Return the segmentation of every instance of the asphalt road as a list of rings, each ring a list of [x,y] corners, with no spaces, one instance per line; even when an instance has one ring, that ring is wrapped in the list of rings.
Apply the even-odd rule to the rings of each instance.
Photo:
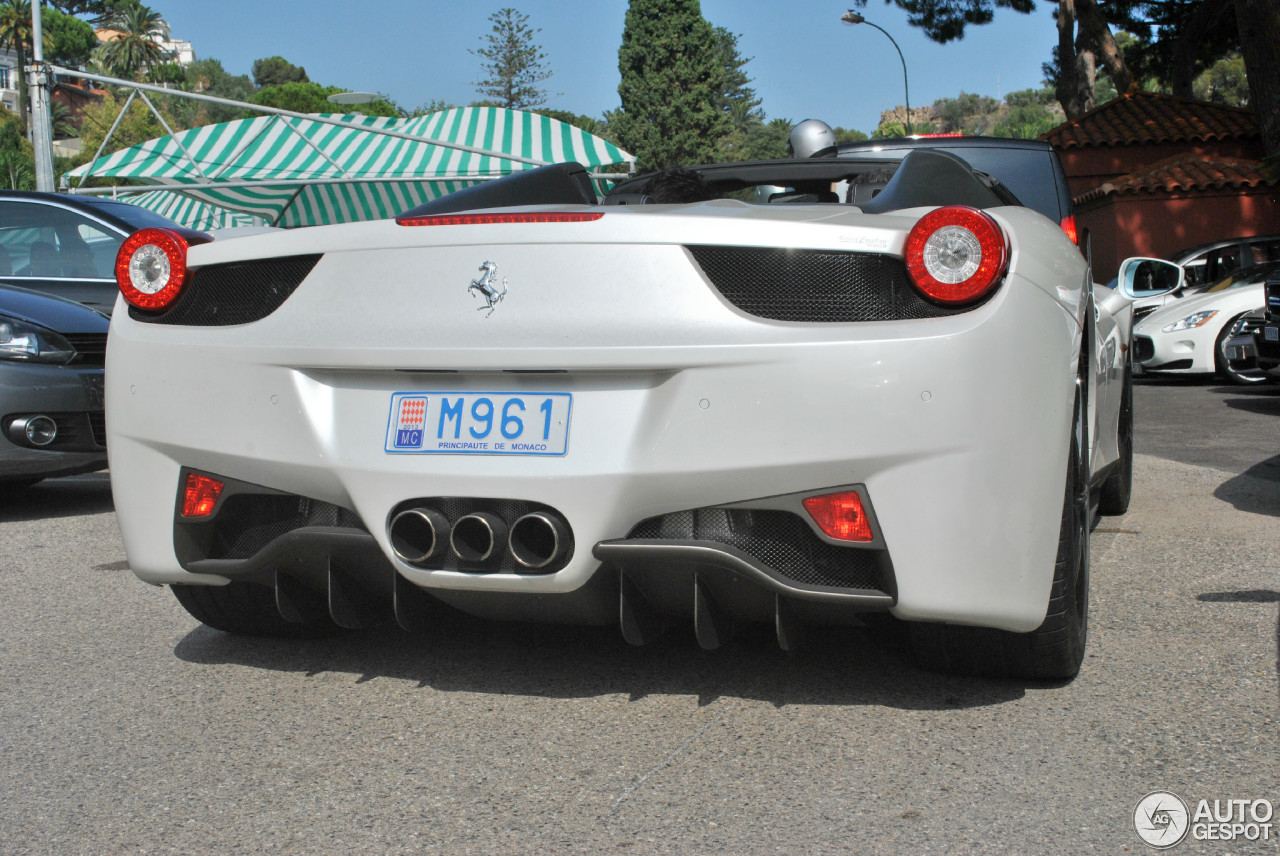
[[[316,642],[290,643],[235,638],[198,626],[165,590],[142,585],[128,571],[104,475],[60,480],[0,502],[0,854],[685,853],[1117,853],[1146,851],[1131,823],[1136,802],[1150,791],[1167,789],[1187,800],[1280,799],[1277,715],[1280,630],[1280,392],[1144,380],[1136,389],[1138,461],[1134,504],[1127,516],[1104,519],[1094,534],[1090,646],[1081,677],[1066,686],[955,678],[920,672],[905,659],[894,632],[830,630],[799,654],[782,654],[767,633],[750,635],[715,653],[703,653],[685,632],[656,647],[632,650],[611,630],[468,624],[446,637],[380,630]],[[1183,841],[1174,852],[1224,854],[1280,851],[1274,835],[1270,842]]]

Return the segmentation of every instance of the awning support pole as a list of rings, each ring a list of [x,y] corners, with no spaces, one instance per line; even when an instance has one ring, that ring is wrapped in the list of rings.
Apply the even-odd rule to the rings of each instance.
[[[139,93],[143,101],[148,107],[172,140],[178,146],[194,169],[204,180],[210,181],[209,177],[204,173],[199,164],[182,143],[159,111],[147,97],[145,93]]]

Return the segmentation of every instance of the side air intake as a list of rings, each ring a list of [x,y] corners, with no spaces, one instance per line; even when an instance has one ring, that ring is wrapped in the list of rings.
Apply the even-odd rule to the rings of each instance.
[[[719,293],[737,308],[751,315],[774,320],[806,322],[855,322],[921,319],[947,316],[974,308],[975,304],[956,309],[927,302],[912,284],[903,260],[885,254],[729,246],[687,246],[690,253]]]

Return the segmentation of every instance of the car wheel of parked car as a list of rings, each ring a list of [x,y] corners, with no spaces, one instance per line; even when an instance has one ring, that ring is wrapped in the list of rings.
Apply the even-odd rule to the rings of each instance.
[[[183,585],[177,584],[170,586],[174,594],[183,607],[196,619],[212,628],[239,635],[291,638],[311,638],[329,635],[338,632],[339,628],[329,620],[304,623],[290,622],[281,615],[277,607],[275,589],[256,583],[234,581],[224,586]]]
[[[1215,369],[1217,374],[1235,384],[1245,385],[1265,383],[1271,380],[1270,376],[1265,372],[1259,369],[1240,370],[1232,368],[1226,354],[1226,344],[1236,323],[1247,313],[1241,313],[1228,321],[1223,327],[1215,343]]]
[[[1102,515],[1120,515],[1126,512],[1131,500],[1133,473],[1133,385],[1131,364],[1126,364],[1117,429],[1118,463],[1101,487],[1098,510]]]
[[[1048,607],[1043,623],[1033,632],[1019,633],[969,626],[919,622],[909,624],[916,661],[925,668],[953,673],[1034,680],[1070,680],[1079,672],[1086,646],[1089,581],[1089,541],[1090,521],[1088,480],[1085,382],[1083,373],[1077,384],[1074,424],[1070,445],[1059,541]]]

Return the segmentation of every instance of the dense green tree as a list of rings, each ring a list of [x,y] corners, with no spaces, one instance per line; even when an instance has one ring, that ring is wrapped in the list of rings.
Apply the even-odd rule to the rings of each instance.
[[[1249,107],[1249,89],[1242,56],[1237,51],[1232,53],[1216,62],[1197,77],[1193,83],[1193,96],[1198,99],[1231,106]]]
[[[61,13],[55,8],[45,8],[42,13],[42,29],[52,38],[52,44],[45,58],[56,64],[68,66],[81,66],[87,63],[93,51],[98,46],[98,40],[93,28],[89,23],[71,15]]]
[[[947,133],[985,134],[994,122],[993,117],[1000,108],[1000,102],[990,97],[962,91],[958,97],[938,99],[932,106],[932,121],[936,132]]]
[[[748,160],[758,160],[785,158],[787,141],[791,130],[795,123],[784,117],[761,122],[750,130],[747,137]]]
[[[322,86],[313,82],[292,82],[261,88],[248,100],[252,103],[302,113],[359,113],[375,116],[400,116],[400,111],[386,102],[381,100],[363,104],[341,106],[328,102],[327,97],[347,90],[340,87]]]
[[[538,107],[546,103],[549,93],[538,85],[554,76],[545,64],[546,56],[534,41],[534,36],[542,30],[528,27],[528,16],[512,8],[503,8],[490,15],[491,31],[483,38],[485,46],[468,52],[482,59],[481,65],[484,77],[473,84],[484,98],[508,109],[528,109]]]
[[[603,120],[558,109],[541,108],[536,111],[539,115],[546,116],[573,126],[592,134],[596,134],[597,130],[602,128],[605,124]]]
[[[1034,139],[1060,124],[1062,118],[1041,104],[1023,104],[1017,106],[1013,106],[997,115],[996,119],[986,132],[991,136],[1024,139]]]
[[[253,61],[251,71],[254,83],[259,87],[267,87],[290,83],[305,83],[310,82],[304,67],[294,65],[279,55]]]
[[[9,190],[33,190],[35,186],[34,153],[31,144],[25,137],[21,119],[13,114],[0,115],[0,187]]]
[[[28,63],[33,42],[31,8],[31,0],[4,0],[0,5],[0,47],[14,50],[17,60],[19,92],[19,114],[24,132],[28,125],[29,100],[25,73],[21,71]],[[44,32],[42,45],[45,51],[52,50],[53,40],[50,33]]]
[[[174,82],[183,90],[244,102],[248,102],[257,90],[247,75],[230,75],[218,59],[203,59],[179,68],[180,76]],[[245,114],[241,108],[179,98],[170,98],[167,106],[183,129],[230,121],[241,117]]]
[[[715,29],[703,18],[698,0],[630,0],[619,54],[621,113],[610,124],[624,148],[637,156],[640,170],[661,168],[668,165],[704,162],[715,159],[718,143],[731,129],[731,119],[719,105],[725,89],[725,74]]]
[[[744,111],[743,116],[760,109],[761,101],[754,90],[750,85],[751,79],[744,69],[751,59],[742,57],[738,49],[737,41],[738,36],[725,27],[716,27],[714,31],[716,42],[716,57],[723,74],[722,91],[719,98],[721,109],[730,112],[736,107]]]
[[[166,63],[170,58],[158,42],[169,38],[169,27],[159,13],[147,6],[139,4],[122,5],[113,10],[104,23],[107,28],[114,30],[120,35],[101,45],[95,52],[96,59],[110,75],[125,79],[138,79],[155,67]]]
[[[1273,177],[1280,178],[1280,4],[1272,0],[1235,0],[1236,14],[1242,55],[1247,73],[1251,103],[1257,115],[1265,150],[1273,169]]]
[[[717,63],[722,72],[722,89],[718,96],[719,107],[730,119],[729,129],[719,142],[715,160],[730,161],[753,159],[751,139],[766,122],[765,112],[760,108],[761,100],[757,97],[745,68],[750,59],[742,57],[737,46],[737,36],[725,28],[718,26],[715,30]]]
[[[45,0],[44,5],[55,7],[64,14],[76,16],[90,16],[95,23],[102,23],[118,8],[129,5],[136,5],[140,0]]]
[[[1157,79],[1177,95],[1192,96],[1196,78],[1233,50],[1240,50],[1250,90],[1250,102],[1257,114],[1267,153],[1280,158],[1280,4],[1273,0],[1041,0],[1056,9],[1058,41],[1048,75],[1067,118],[1076,118],[1098,104],[1097,79],[1104,70],[1116,92],[1124,93],[1132,87],[1148,88]],[[1001,7],[1025,13],[1035,8],[1035,0],[886,0],[908,11],[910,23],[941,43],[962,37],[966,26],[986,24]],[[1125,48],[1112,32],[1121,29],[1137,36],[1136,44]],[[865,7],[868,0],[853,0],[854,5]]]
[[[50,113],[51,127],[53,139],[67,139],[79,136],[79,129],[75,123],[75,116],[70,108],[66,104],[59,102],[50,102]]]
[[[1182,97],[1193,97],[1193,81],[1218,60],[1240,46],[1234,4],[1228,0],[1106,0],[1102,7],[1109,25],[1126,33],[1123,38],[1118,32],[1116,40],[1136,81],[1145,88],[1152,81],[1159,81],[1162,89]]]
[[[135,99],[120,122],[104,150],[106,154],[136,145],[168,134],[145,103]],[[81,157],[85,163],[90,160],[121,112],[123,102],[108,92],[99,100],[86,106],[82,111],[81,128],[82,151]],[[168,124],[176,131],[182,126],[160,101],[152,99]]]
[[[848,129],[837,126],[833,130],[838,143],[853,142],[858,142],[868,140],[869,136],[864,132],[854,129]]]

